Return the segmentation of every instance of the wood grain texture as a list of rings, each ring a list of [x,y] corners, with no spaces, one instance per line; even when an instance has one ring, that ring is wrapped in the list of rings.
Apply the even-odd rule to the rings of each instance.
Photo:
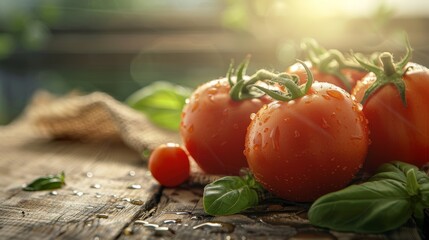
[[[55,238],[78,239],[113,239],[122,234],[123,228],[141,212],[145,211],[151,206],[154,197],[159,190],[158,186],[147,172],[144,163],[136,153],[120,143],[114,142],[88,143],[65,141],[51,141],[34,137],[30,129],[26,131],[6,132],[0,135],[0,184],[1,189],[0,202],[0,237],[7,239],[44,239]],[[21,190],[22,184],[29,182],[37,177],[65,170],[66,178],[66,186],[56,191],[58,195],[52,195],[51,191],[26,192]],[[140,184],[142,189],[128,189],[131,184]]]
[[[54,141],[38,137],[38,133],[28,126],[18,125],[0,129],[0,239],[189,239],[345,239],[422,239],[412,222],[399,229],[385,234],[369,235],[336,232],[313,227],[306,218],[307,205],[296,206],[280,200],[271,200],[240,214],[229,216],[209,216],[204,213],[202,203],[203,185],[211,176],[195,175],[192,182],[177,188],[162,188],[153,180],[140,156],[121,143],[115,142],[100,142]],[[49,191],[27,192],[21,190],[22,185],[38,177],[65,170],[66,178],[66,187],[56,190],[56,196]],[[139,184],[142,189],[129,189],[131,184]]]

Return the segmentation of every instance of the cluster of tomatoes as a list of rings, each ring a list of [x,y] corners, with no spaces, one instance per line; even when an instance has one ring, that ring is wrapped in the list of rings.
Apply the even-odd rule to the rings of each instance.
[[[407,41],[407,55],[395,64],[391,54],[385,53],[378,55],[379,62],[373,63],[358,56],[347,60],[339,51],[322,49],[313,41],[302,43],[309,55],[309,61],[291,66],[285,73],[276,74],[261,70],[251,76],[245,76],[247,62],[242,63],[233,78],[231,67],[226,78],[214,80],[203,84],[194,91],[183,110],[180,131],[186,151],[178,145],[170,146],[164,145],[155,150],[150,158],[149,167],[156,179],[166,186],[173,186],[182,183],[189,175],[188,153],[203,171],[210,174],[237,175],[242,168],[249,168],[254,176],[266,189],[287,200],[305,202],[313,201],[322,195],[345,188],[360,170],[371,173],[382,163],[398,160],[421,166],[429,161],[429,69],[409,61],[412,52]],[[160,152],[167,158],[178,159],[167,164],[159,164]],[[163,170],[153,171],[157,167],[162,166]]]

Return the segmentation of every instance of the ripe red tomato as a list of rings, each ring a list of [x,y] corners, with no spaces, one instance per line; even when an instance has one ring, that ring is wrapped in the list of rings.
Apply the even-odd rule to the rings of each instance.
[[[368,132],[366,119],[361,110],[361,105],[354,101],[346,91],[334,85],[327,83],[315,82],[304,96],[287,102],[275,101],[264,107],[253,116],[246,135],[245,152],[249,166],[255,177],[265,188],[278,196],[291,201],[306,202],[312,201],[325,194],[345,187],[353,178],[363,164],[368,149]]]
[[[368,154],[364,169],[369,172],[373,172],[383,163],[395,160],[398,160],[410,163],[420,167],[429,161],[429,70],[423,66],[413,63],[409,63],[405,68],[409,68],[402,76],[405,86],[406,107],[401,100],[401,96],[397,88],[392,84],[388,84],[383,86],[370,95],[363,105],[363,110],[369,122],[369,126],[371,143],[369,147]],[[375,82],[377,78],[375,74],[371,73],[358,83],[352,93],[358,101],[362,101],[365,91]]]
[[[312,66],[311,62],[307,61],[306,64],[311,70],[313,74],[315,81],[331,83],[351,93],[352,88],[356,85],[356,82],[362,79],[367,73],[366,71],[360,71],[358,70],[345,68],[341,70],[341,73],[345,78],[348,82],[348,87],[339,77],[329,73],[322,72],[316,67]],[[287,72],[291,74],[296,74],[300,80],[300,84],[304,84],[306,81],[306,72],[302,65],[297,63],[288,68]]]
[[[171,143],[161,145],[154,149],[149,158],[148,167],[153,177],[162,185],[168,187],[174,187],[179,185],[186,181],[189,177],[190,173],[190,165],[188,156],[186,152],[177,144]]]
[[[232,100],[230,96],[230,85],[227,79],[218,79],[206,83],[198,87],[189,99],[183,110],[180,131],[184,144],[189,153],[204,172],[214,174],[237,175],[242,167],[247,167],[247,162],[243,153],[246,130],[250,122],[250,114],[256,112],[265,104],[272,101],[267,97],[256,98],[238,101]]]

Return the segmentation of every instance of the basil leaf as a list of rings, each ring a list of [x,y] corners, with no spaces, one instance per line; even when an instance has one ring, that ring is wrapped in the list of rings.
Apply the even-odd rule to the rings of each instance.
[[[36,179],[32,182],[24,187],[23,190],[28,191],[37,191],[44,190],[61,188],[65,183],[65,175],[63,171],[62,173],[55,175],[50,175]]]
[[[262,186],[254,180],[254,178],[249,175],[245,177],[231,176],[224,177],[205,186],[204,190],[203,203],[205,212],[212,215],[228,215],[240,212],[250,207],[255,206],[259,203],[259,192],[262,191]]]
[[[176,131],[179,129],[181,118],[181,113],[185,103],[186,99],[190,96],[191,92],[189,89],[166,82],[155,82],[147,86],[132,94],[126,101],[129,106],[145,114],[151,122],[160,127]]]
[[[325,195],[314,202],[309,211],[308,216],[311,223],[318,226],[328,228],[339,231],[349,231],[365,233],[379,233],[394,229],[404,224],[410,218],[413,213],[413,206],[411,198],[408,194],[405,185],[395,179],[386,179],[383,180],[367,182],[360,185],[352,185],[342,190]]]
[[[376,181],[386,179],[393,179],[401,182],[405,184],[407,183],[407,173],[410,169],[414,169],[415,175],[416,173],[417,182],[420,184],[429,183],[429,176],[425,173],[421,171],[415,166],[407,163],[397,161],[393,161],[395,162],[392,162],[381,165],[376,174],[369,179],[368,181]]]

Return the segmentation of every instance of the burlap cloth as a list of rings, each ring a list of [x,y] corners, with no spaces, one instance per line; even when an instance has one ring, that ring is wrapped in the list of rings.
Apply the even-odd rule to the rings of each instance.
[[[77,92],[73,92],[65,96],[58,97],[46,91],[40,91],[35,94],[22,115],[16,122],[24,122],[31,125],[39,136],[55,139],[67,139],[83,141],[121,141],[134,150],[141,154],[145,150],[151,150],[161,144],[170,142],[181,143],[181,141],[179,133],[157,127],[151,123],[145,115],[116,100],[107,94],[99,92],[83,95]],[[188,182],[192,184],[206,184],[220,177],[216,175],[208,175],[203,173],[191,158],[191,177]]]

